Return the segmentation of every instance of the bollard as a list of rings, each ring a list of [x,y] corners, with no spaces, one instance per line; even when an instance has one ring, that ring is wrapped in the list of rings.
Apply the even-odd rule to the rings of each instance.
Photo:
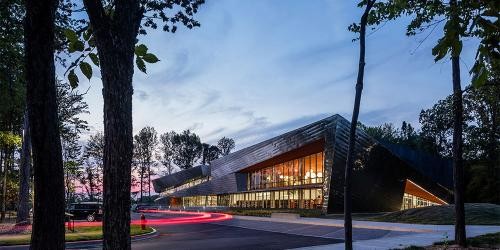
[[[146,219],[144,214],[141,214],[140,221],[141,219],[141,229],[144,230],[146,229]]]

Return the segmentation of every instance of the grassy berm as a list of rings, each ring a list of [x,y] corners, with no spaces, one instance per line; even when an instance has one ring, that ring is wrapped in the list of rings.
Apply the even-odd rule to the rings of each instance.
[[[500,232],[494,233],[482,235],[474,237],[468,238],[467,241],[468,248],[464,249],[456,245],[454,241],[450,241],[438,242],[435,243],[431,246],[422,247],[416,246],[412,246],[402,249],[405,250],[440,250],[444,249],[457,250],[473,250],[500,249]]]
[[[388,222],[411,223],[425,224],[448,225],[454,224],[454,220],[455,214],[453,205],[448,205],[444,206],[435,206],[411,209],[400,211],[398,211],[372,217],[366,217],[362,219],[364,220]],[[465,204],[466,220],[466,225],[500,225],[500,205],[484,203],[470,203]]]

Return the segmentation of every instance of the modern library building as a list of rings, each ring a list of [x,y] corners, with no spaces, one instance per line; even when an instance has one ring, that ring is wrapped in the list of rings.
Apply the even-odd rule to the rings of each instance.
[[[157,203],[174,207],[226,207],[276,209],[318,209],[325,213],[343,212],[343,195],[344,175],[350,123],[338,114],[324,119],[235,152],[213,161],[208,165],[201,165],[156,179],[153,183],[156,192],[160,193]],[[356,158],[352,179],[353,187],[352,191],[353,207],[354,212],[373,212],[392,211],[417,207],[447,204],[452,200],[452,170],[450,161],[412,150],[408,148],[375,140],[358,128],[355,148]]]

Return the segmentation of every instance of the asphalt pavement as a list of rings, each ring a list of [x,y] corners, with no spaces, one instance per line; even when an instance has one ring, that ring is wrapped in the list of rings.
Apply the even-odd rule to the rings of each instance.
[[[204,223],[202,224],[187,224],[162,226],[156,227],[159,235],[151,239],[132,243],[132,249],[187,249],[191,250],[202,249],[247,249],[251,250],[260,249],[286,249],[331,244],[342,242],[341,240],[297,235],[272,232],[222,225]]]
[[[296,248],[320,250],[343,249],[343,232],[342,221],[326,219],[303,218],[295,220],[284,220],[269,218],[235,216],[229,220],[225,215],[200,213],[183,214],[161,211],[157,213],[145,213],[149,222],[158,224],[152,226],[158,231],[151,235],[132,238],[132,249],[181,249],[194,250],[201,249],[205,250],[214,249],[292,249]],[[446,235],[452,236],[454,226],[440,225],[426,225],[356,221],[353,229],[354,243],[357,249],[386,249],[403,248],[410,245],[429,245]],[[472,236],[500,231],[500,226],[467,226],[468,235]],[[66,249],[98,249],[102,247],[99,241],[88,243],[67,243]],[[28,249],[28,246],[16,246],[14,247],[0,247],[0,249]],[[138,219],[140,214],[132,213],[132,219]]]

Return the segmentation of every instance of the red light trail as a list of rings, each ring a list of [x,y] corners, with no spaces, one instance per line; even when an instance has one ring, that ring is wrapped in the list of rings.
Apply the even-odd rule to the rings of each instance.
[[[146,223],[148,226],[161,225],[189,224],[190,223],[204,223],[222,221],[231,219],[233,217],[231,215],[219,213],[199,212],[176,211],[164,210],[140,210],[141,213],[150,214],[164,214],[187,215],[185,216],[170,218],[152,218],[146,219]],[[74,223],[74,227],[79,227],[98,226],[102,225],[102,222],[94,222],[78,221]],[[141,219],[131,220],[131,225],[141,225]]]

